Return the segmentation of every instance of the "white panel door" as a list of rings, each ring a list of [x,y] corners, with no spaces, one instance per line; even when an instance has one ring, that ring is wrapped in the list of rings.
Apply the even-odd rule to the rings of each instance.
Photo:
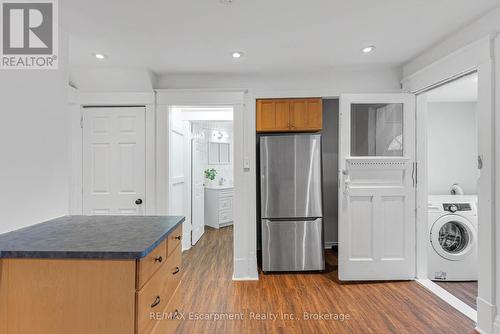
[[[107,108],[85,108],[83,114],[83,213],[90,215],[144,215],[145,175],[145,108],[137,107],[117,107]]]
[[[183,224],[183,230],[182,249],[189,249],[191,245],[191,225],[189,200],[190,194],[188,183],[188,179],[190,172],[189,163],[189,151],[190,141],[185,123],[183,122],[179,111],[172,110],[170,114],[169,137],[169,215],[183,216],[186,218]]]
[[[341,96],[340,121],[339,168],[339,280],[388,280],[415,279],[415,187],[416,183],[415,158],[415,96],[410,94],[349,94]]]
[[[192,245],[195,245],[204,233],[205,229],[204,204],[204,170],[208,163],[207,142],[198,138],[194,138],[192,141],[192,205]]]

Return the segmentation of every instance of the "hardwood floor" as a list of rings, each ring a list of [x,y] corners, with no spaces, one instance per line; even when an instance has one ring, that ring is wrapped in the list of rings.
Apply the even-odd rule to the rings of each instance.
[[[475,282],[453,282],[447,281],[445,282],[435,281],[436,285],[437,284],[468,305],[475,309],[477,309],[476,300],[478,293],[478,285],[477,281]]]
[[[195,247],[183,254],[184,277],[181,286],[184,299],[181,311],[184,317],[176,333],[475,333],[473,322],[415,282],[388,282],[345,284],[337,280],[337,258],[332,252],[327,252],[327,269],[324,273],[274,274],[260,274],[260,281],[232,281],[232,226],[218,230],[207,228],[205,234]],[[304,312],[319,314],[330,314],[331,318],[342,315],[350,318],[342,320],[322,319],[308,320],[304,318]],[[192,320],[195,315],[211,316],[212,320]],[[272,320],[257,320],[256,314],[263,316],[278,316]],[[223,316],[234,315],[232,320],[213,320],[217,316]],[[296,319],[291,319],[292,313]]]

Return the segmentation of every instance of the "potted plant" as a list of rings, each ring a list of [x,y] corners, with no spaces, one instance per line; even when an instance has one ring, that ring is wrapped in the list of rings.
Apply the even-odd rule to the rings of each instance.
[[[209,169],[207,169],[204,171],[205,177],[208,181],[209,186],[214,184],[215,177],[216,179],[217,171],[213,168]]]

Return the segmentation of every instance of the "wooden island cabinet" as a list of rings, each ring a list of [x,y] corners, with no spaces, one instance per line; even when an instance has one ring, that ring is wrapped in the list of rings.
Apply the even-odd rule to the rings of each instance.
[[[258,99],[256,109],[256,128],[257,132],[311,132],[320,131],[323,127],[322,122],[323,114],[321,98],[307,98],[305,99]]]
[[[182,217],[109,217],[71,216],[40,224],[30,228],[12,232],[0,236],[0,334],[160,334],[174,333],[180,320],[180,297],[179,288],[182,273],[181,256]]]

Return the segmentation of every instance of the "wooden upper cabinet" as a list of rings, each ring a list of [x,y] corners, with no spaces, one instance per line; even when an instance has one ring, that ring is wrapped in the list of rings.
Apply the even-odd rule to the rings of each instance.
[[[308,99],[307,102],[307,125],[308,129],[313,130],[321,130],[323,127],[323,112],[322,105],[323,107],[322,99]]]
[[[257,127],[258,131],[262,132],[283,131],[288,131],[289,127],[289,105],[287,100],[257,100]]]
[[[256,124],[257,132],[294,132],[317,131],[322,129],[322,98],[312,98],[310,99],[273,99],[257,100],[257,107]]]

